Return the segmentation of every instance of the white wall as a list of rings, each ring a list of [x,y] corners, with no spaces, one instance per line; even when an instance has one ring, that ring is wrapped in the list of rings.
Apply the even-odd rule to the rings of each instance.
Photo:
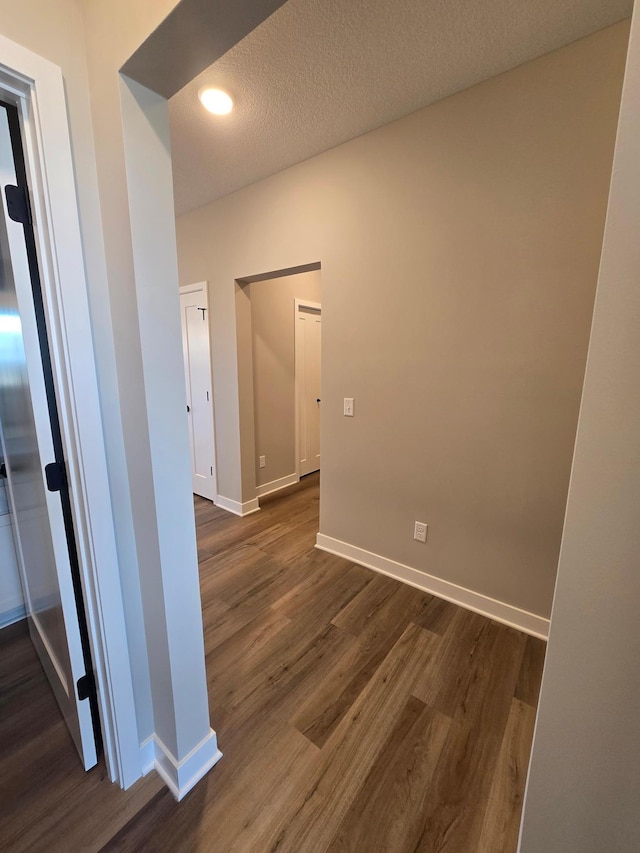
[[[153,520],[149,534],[153,533],[153,542],[145,540],[145,565],[141,565],[140,578],[153,703],[155,733],[174,759],[181,760],[204,741],[210,732],[202,621],[187,419],[184,414],[185,385],[181,337],[174,222],[171,213],[173,205],[167,100],[123,77],[121,91],[125,159],[135,279],[135,287],[130,296],[130,309],[137,307],[145,408],[144,439],[148,443],[153,493]],[[167,488],[167,470],[170,474],[171,488]]]
[[[220,492],[239,501],[252,497],[254,462],[250,352],[244,307],[235,297],[235,280],[263,272],[321,261],[323,294],[323,384],[321,533],[542,617],[548,617],[554,584],[600,251],[628,29],[624,22],[433,105],[184,216],[177,221],[181,281],[209,280],[211,289],[212,341]],[[416,543],[412,536],[415,519],[429,523],[429,544]],[[356,417],[342,417],[342,397],[356,397]]]
[[[637,6],[631,36],[592,330],[543,683],[525,803],[520,852],[527,853],[634,853],[640,849],[640,405],[640,110],[640,17]]]

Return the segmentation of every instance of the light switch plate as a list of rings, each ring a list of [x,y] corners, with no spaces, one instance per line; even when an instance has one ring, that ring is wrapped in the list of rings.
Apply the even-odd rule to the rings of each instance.
[[[344,398],[344,416],[350,417],[354,417],[354,398]]]

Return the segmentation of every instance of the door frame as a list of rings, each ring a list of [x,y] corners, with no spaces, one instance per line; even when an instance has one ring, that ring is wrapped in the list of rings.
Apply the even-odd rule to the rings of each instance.
[[[0,34],[0,91],[4,99],[17,105],[20,118],[49,341],[49,346],[64,450],[97,693],[106,766],[110,779],[125,788],[141,776],[140,749],[109,483],[78,208],[64,84],[61,68]]]
[[[214,398],[213,372],[211,356],[211,325],[208,292],[208,282],[204,281],[188,285],[184,285],[179,287],[180,296],[191,293],[202,293],[203,299],[207,313],[207,327],[209,335],[209,376],[211,392],[210,397],[212,432],[211,438],[212,440],[213,462],[213,489],[215,497],[212,502],[217,505],[219,493],[218,490],[218,469],[216,443],[215,413]]]
[[[298,313],[301,308],[307,308],[318,311],[322,313],[322,304],[308,300],[295,298],[294,301],[294,375],[295,397],[295,472],[299,483],[300,479],[300,408],[302,397],[300,390],[299,357],[298,359]]]

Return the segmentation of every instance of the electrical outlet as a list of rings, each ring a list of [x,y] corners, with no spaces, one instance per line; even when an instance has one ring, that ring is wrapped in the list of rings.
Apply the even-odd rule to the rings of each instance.
[[[259,466],[261,469],[266,467],[266,458],[264,455],[260,456],[259,457]]]
[[[422,522],[416,521],[414,528],[414,539],[420,542],[426,542],[427,536],[428,525]]]
[[[344,416],[350,417],[354,417],[354,398],[344,398]]]

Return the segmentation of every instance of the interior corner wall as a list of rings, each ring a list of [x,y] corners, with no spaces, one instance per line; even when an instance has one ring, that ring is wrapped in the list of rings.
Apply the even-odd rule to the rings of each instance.
[[[255,437],[255,470],[257,487],[264,486],[295,474],[297,467],[295,456],[295,375],[294,342],[295,320],[294,299],[305,299],[321,304],[321,271],[315,270],[252,283],[246,286],[250,293],[252,340]],[[265,456],[265,468],[259,468],[259,456]]]
[[[602,238],[629,24],[622,23],[469,89],[177,219],[180,283],[209,280],[212,299],[212,345],[220,490],[236,488],[243,476],[233,453],[227,460],[224,441],[252,418],[237,382],[235,279],[319,260],[322,264],[323,342],[321,533],[547,618],[553,592]],[[430,524],[426,546],[411,538],[416,518]],[[254,471],[253,448],[241,447],[241,468]],[[355,397],[356,417],[342,417],[342,397]]]

